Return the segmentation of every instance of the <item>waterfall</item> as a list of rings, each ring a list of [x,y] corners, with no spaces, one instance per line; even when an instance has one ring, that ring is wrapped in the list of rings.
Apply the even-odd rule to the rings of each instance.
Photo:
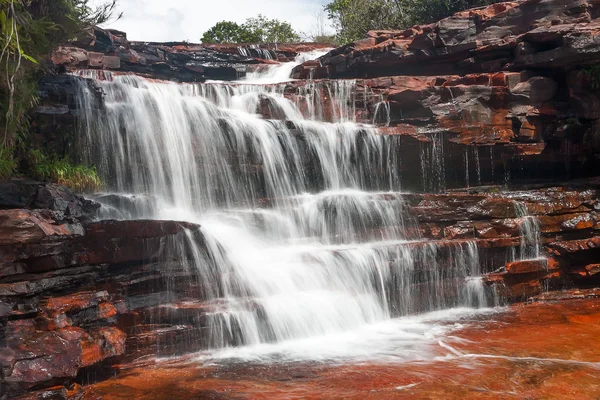
[[[425,191],[438,192],[442,191],[446,188],[445,185],[446,180],[444,144],[443,133],[439,132],[433,132],[431,135],[431,143],[421,144],[421,153],[420,157],[421,163],[421,174],[422,184]],[[465,163],[468,164],[468,159],[465,157]]]
[[[288,62],[277,64],[271,64],[259,65],[255,71],[247,73],[246,78],[239,82],[243,83],[262,84],[270,84],[286,82],[291,80],[290,75],[295,67],[307,61],[316,59],[326,54],[333,49],[327,48],[304,53],[299,53],[292,62]]]
[[[525,204],[521,202],[515,201],[515,209],[517,217],[519,217],[521,221],[519,225],[519,230],[521,239],[519,251],[519,259],[524,260],[540,258],[541,237],[539,223],[538,219],[534,216],[530,215]]]
[[[200,223],[203,235],[202,245],[188,252],[193,254],[193,268],[197,268],[204,300],[212,304],[207,315],[211,348],[283,342],[353,331],[404,315],[456,307],[483,307],[488,303],[481,282],[477,246],[473,243],[450,245],[422,240],[405,205],[396,175],[395,138],[378,135],[375,128],[354,122],[354,81],[312,82],[301,84],[291,96],[286,85],[262,85],[234,83],[180,84],[153,81],[132,75],[111,75],[95,81],[105,94],[101,100],[83,84],[78,99],[83,118],[80,141],[84,158],[95,165],[113,193],[96,197],[106,206],[104,217],[128,218],[140,215],[158,219],[183,220]],[[112,196],[147,200],[142,211],[115,214],[123,204],[107,200]],[[432,155],[442,169],[438,149]],[[88,72],[80,73],[81,77],[100,78]],[[195,248],[192,236],[186,246]],[[135,208],[136,200],[128,203]]]

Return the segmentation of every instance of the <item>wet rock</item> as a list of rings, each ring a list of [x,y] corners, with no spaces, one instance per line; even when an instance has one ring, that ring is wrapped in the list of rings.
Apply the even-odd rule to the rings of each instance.
[[[50,332],[40,332],[29,329],[22,329],[9,322],[7,329],[7,346],[14,351],[9,374],[5,376],[5,381],[9,388],[15,391],[24,390],[43,384],[50,385],[54,382],[75,377],[79,368],[81,356],[81,347],[80,342],[83,332],[78,328],[67,328]]]
[[[70,189],[55,184],[24,180],[18,180],[16,179],[6,183],[0,183],[0,209],[41,209],[53,211],[53,218],[59,221],[73,219],[88,220],[94,217],[99,204],[77,195]]]
[[[83,236],[84,232],[81,224],[57,224],[55,220],[48,217],[41,212],[22,210],[0,210],[0,246],[34,243],[38,243],[44,241],[55,241],[69,237],[78,237]]]
[[[102,327],[84,335],[81,346],[82,350],[81,359],[81,367],[88,367],[108,358],[124,354],[127,335],[116,327]]]
[[[512,95],[522,96],[531,101],[532,104],[539,104],[547,102],[553,99],[557,91],[558,87],[557,83],[552,79],[539,76],[538,77],[534,77],[525,82],[517,83],[511,90]]]
[[[575,289],[551,292],[538,295],[531,298],[530,301],[537,302],[552,302],[570,300],[592,298],[596,298],[600,297],[600,289]]]
[[[29,393],[18,397],[17,400],[65,400],[69,399],[68,394],[68,389],[64,386],[56,386],[49,388],[40,390]]]
[[[590,264],[585,267],[585,268],[587,272],[590,276],[596,275],[596,274],[600,273],[600,264]]]
[[[555,270],[559,268],[558,264],[554,260],[545,258],[543,259],[525,260],[512,262],[506,264],[506,270],[511,274],[522,274],[540,272]]]
[[[600,249],[600,236],[595,236],[590,238],[580,239],[558,242],[551,243],[547,245],[548,250],[552,253],[560,256],[567,255],[579,252],[591,250]]]

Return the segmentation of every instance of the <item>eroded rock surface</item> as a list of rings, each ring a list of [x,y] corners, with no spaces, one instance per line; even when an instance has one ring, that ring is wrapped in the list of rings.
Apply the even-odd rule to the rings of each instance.
[[[598,11],[595,2],[583,0],[572,1],[558,0],[524,0],[512,2],[497,3],[484,8],[467,10],[433,24],[414,27],[398,31],[371,31],[365,39],[335,49],[320,59],[320,66],[315,70],[316,77],[359,78],[389,75],[417,75],[464,74],[508,70],[515,71],[544,68],[548,69],[572,67],[598,59],[598,47],[596,41]],[[310,65],[295,69],[294,78],[305,78],[305,69],[316,68]]]
[[[94,27],[80,35],[77,41],[68,46],[62,46],[55,50],[52,56],[52,62],[59,70],[94,69],[136,73],[158,79],[172,80],[179,82],[202,82],[207,79],[234,80],[245,76],[246,72],[254,65],[292,61],[299,52],[305,52],[323,48],[330,48],[330,45],[316,43],[245,45],[227,44],[207,45],[179,42],[156,43],[150,42],[128,42],[125,32]]]

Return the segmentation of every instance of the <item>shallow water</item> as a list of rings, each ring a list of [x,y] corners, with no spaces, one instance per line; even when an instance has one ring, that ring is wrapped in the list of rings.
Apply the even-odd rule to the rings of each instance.
[[[385,362],[362,360],[339,362],[298,360],[294,362],[278,361],[217,362],[199,367],[195,358],[164,360],[139,366],[125,366],[119,377],[87,388],[89,396],[102,395],[104,399],[133,399],[200,398],[223,399],[433,399],[594,399],[600,397],[600,349],[596,344],[600,329],[600,299],[565,301],[561,303],[518,305],[491,313],[465,314],[456,322],[442,318],[437,320],[445,335],[434,332],[422,346],[428,356],[411,360],[392,357]],[[416,329],[411,334],[424,333]],[[369,343],[366,335],[364,343]]]

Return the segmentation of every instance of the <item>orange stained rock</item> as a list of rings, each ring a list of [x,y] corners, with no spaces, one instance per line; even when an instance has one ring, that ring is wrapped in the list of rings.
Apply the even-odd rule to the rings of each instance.
[[[86,388],[87,398],[121,399],[304,399],[597,399],[600,395],[600,346],[596,345],[600,332],[600,298],[514,306],[502,313],[462,322],[467,326],[446,340],[454,351],[440,347],[434,350],[440,358],[429,361],[398,364],[369,363],[358,365],[330,365],[321,363],[281,364],[238,364],[206,367],[181,360],[122,371],[117,378]]]

